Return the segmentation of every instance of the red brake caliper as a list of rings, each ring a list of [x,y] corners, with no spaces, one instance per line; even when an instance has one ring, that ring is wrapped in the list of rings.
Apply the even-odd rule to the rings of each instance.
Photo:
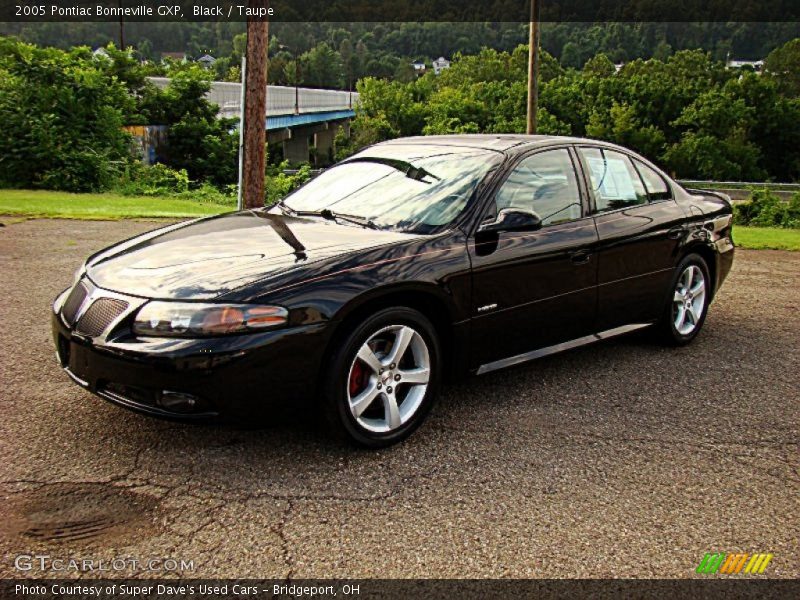
[[[356,361],[351,371],[349,382],[349,392],[351,397],[356,395],[362,388],[364,384],[364,377],[365,371],[361,361]]]

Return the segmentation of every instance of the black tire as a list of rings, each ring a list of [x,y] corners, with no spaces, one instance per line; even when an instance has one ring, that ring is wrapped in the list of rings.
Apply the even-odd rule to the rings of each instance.
[[[700,255],[692,253],[684,257],[678,265],[670,282],[660,320],[656,325],[655,331],[661,342],[673,346],[683,346],[693,341],[701,331],[707,315],[710,302],[713,284],[706,261]],[[691,330],[687,332],[680,332],[675,322],[677,313],[674,298],[679,283],[685,275],[688,267],[695,267],[699,269],[704,279],[705,286],[702,312]]]
[[[381,310],[370,316],[341,338],[333,352],[323,379],[323,388],[321,392],[325,417],[334,434],[353,443],[370,448],[381,448],[397,443],[408,437],[423,421],[432,408],[437,396],[441,378],[441,363],[440,344],[434,326],[422,313],[407,307],[393,307]],[[359,351],[366,342],[383,329],[395,326],[411,327],[421,338],[426,346],[429,363],[429,380],[417,408],[402,425],[387,432],[378,432],[367,429],[358,421],[350,409],[349,388],[351,384],[351,368]],[[403,403],[399,397],[401,384],[395,385],[398,389],[398,405],[402,407]],[[411,354],[405,354],[407,360],[415,357],[410,349]],[[379,396],[375,402],[383,402],[383,396]],[[378,410],[377,405],[370,410]]]

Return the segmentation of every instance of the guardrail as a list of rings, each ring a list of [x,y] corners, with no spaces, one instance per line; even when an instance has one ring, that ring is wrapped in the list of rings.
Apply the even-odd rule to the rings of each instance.
[[[683,179],[677,181],[681,184],[687,187],[703,187],[718,188],[745,189],[753,187],[760,188],[767,188],[775,190],[800,191],[800,183],[766,182],[719,181],[707,180],[689,180]]]
[[[680,184],[688,188],[714,190],[726,193],[731,198],[732,202],[744,202],[749,200],[751,195],[751,188],[762,189],[766,188],[783,201],[789,201],[792,196],[800,191],[800,183],[747,182],[733,181],[686,180],[677,180]]]

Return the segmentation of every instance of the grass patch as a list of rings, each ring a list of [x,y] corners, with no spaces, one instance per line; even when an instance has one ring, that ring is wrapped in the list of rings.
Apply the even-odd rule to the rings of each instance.
[[[734,226],[733,231],[733,238],[735,243],[738,247],[750,249],[767,249],[800,251],[800,229],[777,228],[767,227],[756,227]]]
[[[131,196],[124,196],[112,193],[84,194],[38,190],[16,190],[0,189],[0,214],[32,217],[107,220],[130,218],[174,218],[207,216],[235,210],[235,205],[173,197]]]

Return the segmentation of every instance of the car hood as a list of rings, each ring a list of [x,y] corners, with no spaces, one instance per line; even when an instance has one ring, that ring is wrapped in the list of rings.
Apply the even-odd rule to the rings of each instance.
[[[87,275],[98,287],[127,294],[151,298],[197,300],[213,298],[274,274],[304,267],[313,262],[336,256],[418,237],[410,234],[375,230],[332,222],[319,218],[296,218],[259,211],[244,211],[178,225],[151,232],[111,247],[90,258],[86,266]]]

